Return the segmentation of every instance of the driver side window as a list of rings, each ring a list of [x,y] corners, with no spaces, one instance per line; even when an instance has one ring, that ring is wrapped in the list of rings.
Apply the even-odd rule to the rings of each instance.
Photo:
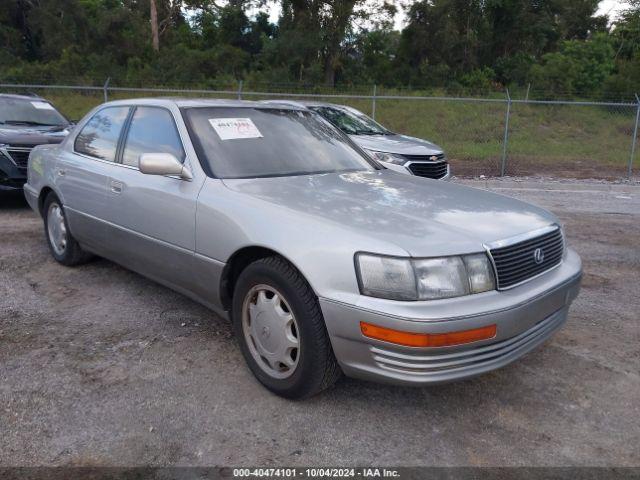
[[[156,107],[138,106],[135,110],[127,136],[122,158],[122,164],[138,168],[138,161],[141,154],[146,153],[169,153],[175,156],[180,162],[184,162],[185,154],[174,120],[170,112],[163,108]]]

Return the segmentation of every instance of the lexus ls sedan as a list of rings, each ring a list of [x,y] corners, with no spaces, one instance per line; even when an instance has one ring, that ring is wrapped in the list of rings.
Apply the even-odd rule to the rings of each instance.
[[[564,324],[581,280],[581,260],[568,248],[559,219],[541,208],[507,197],[451,183],[399,174],[384,168],[336,128],[305,107],[224,100],[141,99],[105,103],[88,114],[61,144],[36,147],[30,157],[25,195],[32,208],[42,216],[50,254],[62,265],[75,266],[98,254],[190,297],[231,321],[246,362],[257,379],[276,394],[290,398],[308,397],[328,387],[343,374],[359,378],[409,385],[435,384],[469,377],[504,366],[544,342]]]

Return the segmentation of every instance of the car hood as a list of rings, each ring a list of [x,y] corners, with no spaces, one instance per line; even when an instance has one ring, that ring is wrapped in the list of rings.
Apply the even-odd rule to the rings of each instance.
[[[0,128],[0,144],[6,144],[16,146],[32,147],[37,145],[48,144],[57,144],[62,142],[69,132],[68,127],[37,127],[15,126],[8,126],[2,125]]]
[[[417,257],[469,253],[483,251],[483,245],[541,228],[557,222],[556,217],[539,207],[514,199],[482,190],[450,183],[404,175],[387,170],[369,172],[337,173],[301,176],[249,179],[224,180],[225,184],[233,190],[276,205],[283,214],[283,221],[295,224],[297,215],[306,217],[313,216],[319,220],[318,236],[322,241],[322,222],[331,222],[358,234],[390,242]]]
[[[428,141],[403,135],[395,134],[390,135],[350,135],[350,138],[354,140],[358,145],[366,149],[390,153],[409,155],[432,155],[444,152],[440,147]]]

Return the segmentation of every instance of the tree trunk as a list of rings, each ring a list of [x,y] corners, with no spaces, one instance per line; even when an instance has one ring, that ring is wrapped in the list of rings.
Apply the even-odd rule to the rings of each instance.
[[[324,67],[325,85],[334,87],[335,83],[336,70],[339,65],[340,53],[340,47],[345,37],[347,29],[354,13],[354,8],[358,0],[336,0],[332,2],[328,2],[330,6],[329,18],[324,27],[326,31],[326,37],[327,41],[325,45],[324,58]]]
[[[335,85],[335,58],[333,54],[329,53],[325,60],[324,72],[325,80],[325,85],[332,87]]]
[[[159,52],[159,33],[158,20],[156,0],[150,0],[150,18],[152,37],[152,44],[154,51]]]

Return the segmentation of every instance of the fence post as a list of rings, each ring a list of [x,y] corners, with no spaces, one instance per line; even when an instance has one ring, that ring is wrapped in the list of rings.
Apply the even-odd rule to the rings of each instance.
[[[501,163],[500,175],[502,178],[505,174],[507,157],[507,150],[509,131],[509,124],[511,104],[512,103],[508,88],[506,89],[507,101],[507,106],[505,120],[505,126],[503,144],[503,149]]]
[[[238,83],[238,91],[237,96],[238,100],[242,100],[243,81],[244,80],[239,80]]]
[[[526,94],[525,99],[526,102],[527,100],[528,102],[529,98],[530,91],[531,85],[530,81],[527,86]]]
[[[632,167],[635,154],[635,150],[637,141],[638,129],[640,117],[640,99],[636,93],[635,95],[637,104],[636,111],[635,123],[633,133],[633,137],[632,141],[631,152],[628,164],[627,178],[631,178],[632,172]]]
[[[104,100],[105,104],[108,100],[108,88],[110,81],[110,77],[108,77],[105,82],[103,86],[103,90]]]
[[[372,111],[372,119],[376,120],[375,119],[376,109],[376,102],[377,86],[375,83],[373,86]]]

